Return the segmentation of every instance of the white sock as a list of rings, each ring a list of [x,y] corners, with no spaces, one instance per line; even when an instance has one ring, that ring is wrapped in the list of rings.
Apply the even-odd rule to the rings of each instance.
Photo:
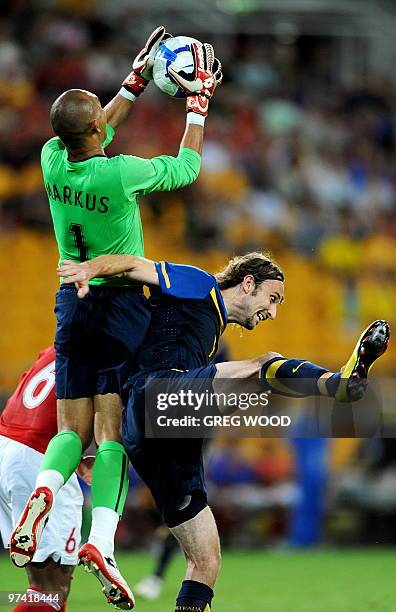
[[[118,513],[106,507],[95,507],[92,511],[92,523],[88,543],[92,544],[98,547],[101,551],[107,555],[114,556],[114,540],[116,531],[119,521],[119,517]]]
[[[51,491],[54,498],[60,489],[64,484],[64,478],[62,474],[56,470],[48,469],[40,472],[37,477],[35,487],[48,487]]]

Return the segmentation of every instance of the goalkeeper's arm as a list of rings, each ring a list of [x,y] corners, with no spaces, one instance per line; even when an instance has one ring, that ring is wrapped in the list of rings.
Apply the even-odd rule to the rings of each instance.
[[[186,108],[187,112],[186,129],[180,144],[180,150],[177,157],[166,155],[157,156],[151,159],[144,159],[133,156],[120,156],[120,175],[125,194],[135,201],[137,195],[143,195],[157,191],[169,191],[179,189],[190,184],[197,178],[200,168],[203,137],[203,128],[208,111],[209,99],[213,93],[216,85],[220,84],[222,76],[220,62],[214,58],[214,53],[211,45],[206,44],[193,47],[196,54],[196,69],[193,75],[193,80],[186,85],[186,79],[175,71],[173,78],[187,93]],[[171,75],[170,66],[168,70]]]
[[[202,151],[204,130],[203,126],[188,122],[189,115],[187,115],[187,122],[185,131],[180,144],[180,149],[186,148],[191,149],[201,155]]]
[[[162,25],[151,33],[144,47],[138,54],[133,62],[133,69],[123,82],[120,91],[105,107],[107,122],[115,129],[126,119],[130,112],[133,103],[136,99],[145,89],[152,77],[152,64],[155,53],[162,41],[170,37]]]
[[[222,69],[220,61],[214,55],[214,51],[212,45],[206,43],[202,45],[194,42],[191,49],[194,59],[195,69],[192,75],[189,76],[179,71],[171,63],[168,68],[169,75],[186,94],[187,126],[181,144],[181,148],[189,148],[201,154],[203,141],[203,127],[208,114],[209,100],[213,95],[215,88],[222,82]]]

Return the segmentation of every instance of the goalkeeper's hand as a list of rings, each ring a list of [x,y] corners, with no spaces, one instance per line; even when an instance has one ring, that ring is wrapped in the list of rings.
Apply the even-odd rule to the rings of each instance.
[[[222,81],[221,65],[219,61],[214,55],[213,46],[208,43],[201,44],[193,42],[191,46],[191,50],[194,61],[194,71],[190,74],[171,63],[168,67],[168,74],[174,81],[187,95],[191,95],[195,94],[209,98],[212,97],[215,87]]]
[[[152,71],[155,53],[163,41],[171,37],[171,34],[167,33],[162,25],[151,33],[145,45],[135,58],[132,65],[133,69],[123,82],[120,92],[121,95],[133,101],[137,97],[143,92],[152,76]]]
[[[209,99],[212,97],[216,87],[221,84],[223,76],[221,62],[215,57],[213,47],[208,43],[200,44],[196,43],[192,43],[192,51],[194,59],[195,70],[190,76],[170,64],[168,68],[168,72],[171,77],[176,83],[187,95],[186,107],[187,113],[194,113],[206,117],[208,113]]]
[[[204,48],[211,47],[211,52],[206,51],[206,62],[213,81],[209,87],[205,87],[205,82],[208,86],[209,81],[203,82],[205,92],[198,95],[188,95],[186,102],[186,110],[189,123],[196,123],[202,126],[208,113],[209,105],[209,100],[212,96],[216,87],[221,84],[223,76],[221,62],[214,56],[213,47],[205,43]]]

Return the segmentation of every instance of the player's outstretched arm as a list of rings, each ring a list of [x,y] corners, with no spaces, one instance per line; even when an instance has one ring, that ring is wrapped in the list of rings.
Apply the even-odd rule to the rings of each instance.
[[[187,92],[186,108],[187,112],[186,129],[180,144],[180,150],[177,157],[162,155],[148,160],[132,156],[120,156],[120,171],[124,190],[127,196],[143,195],[157,191],[169,191],[176,190],[191,184],[197,179],[200,169],[203,138],[203,128],[208,111],[210,97],[222,79],[221,64],[214,56],[213,47],[208,44],[194,46],[196,68],[192,75],[190,80],[185,79],[187,75],[173,71],[173,79]]]
[[[107,123],[111,125],[115,129],[127,118],[131,110],[133,105],[133,101],[125,98],[118,93],[105,107],[106,117]]]
[[[115,129],[126,119],[129,114],[133,104],[136,99],[145,89],[152,77],[152,66],[155,53],[162,42],[171,36],[165,30],[164,26],[158,26],[150,35],[145,45],[133,61],[133,69],[123,82],[120,90],[116,96],[106,105],[105,110],[108,123]]]
[[[194,58],[195,70],[192,76],[188,78],[186,74],[177,70],[173,64],[169,65],[168,70],[169,74],[179,87],[183,89],[187,96],[186,104],[187,118],[187,126],[181,142],[181,148],[189,148],[201,154],[203,141],[203,129],[209,108],[209,101],[218,85],[220,85],[223,77],[221,63],[214,55],[214,51],[212,45],[206,43],[202,45],[194,42],[192,46],[192,51]]]
[[[78,289],[78,296],[83,297],[88,293],[89,289],[88,285],[91,278],[106,276],[124,276],[133,281],[151,285],[159,285],[158,273],[154,262],[148,259],[131,255],[103,255],[82,263],[65,260],[61,261],[61,265],[57,269],[58,276],[62,277],[65,284],[75,284]]]
[[[189,123],[188,119],[189,115],[187,115],[187,122],[185,131],[180,144],[180,149],[186,148],[191,149],[201,155],[202,153],[204,130],[203,126],[198,125],[193,123]]]

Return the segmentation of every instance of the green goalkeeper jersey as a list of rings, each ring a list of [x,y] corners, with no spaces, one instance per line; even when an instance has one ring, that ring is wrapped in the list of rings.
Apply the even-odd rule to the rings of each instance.
[[[44,182],[48,197],[59,251],[60,259],[83,261],[104,254],[128,254],[144,256],[144,242],[137,196],[156,191],[174,190],[190,184],[197,178],[200,167],[200,155],[191,149],[181,148],[178,157],[161,156],[150,159],[144,159],[129,155],[119,155],[109,158],[104,155],[95,156],[85,160],[74,162],[68,161],[68,152],[60,139],[56,137],[46,142],[42,150],[41,161]],[[93,284],[125,285],[126,281],[121,279],[97,278],[89,281]],[[107,134],[103,146],[108,146],[114,135],[114,129],[107,124]]]

